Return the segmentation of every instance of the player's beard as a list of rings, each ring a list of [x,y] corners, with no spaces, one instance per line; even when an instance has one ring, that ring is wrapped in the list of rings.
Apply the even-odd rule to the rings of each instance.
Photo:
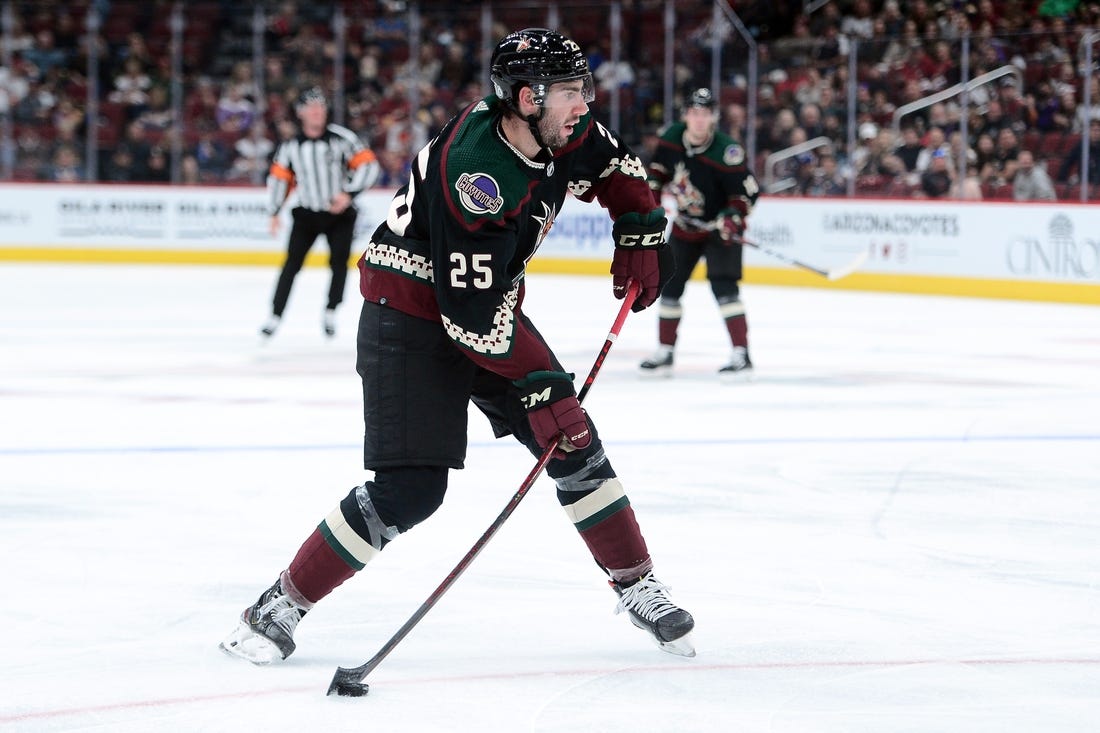
[[[553,151],[559,150],[567,144],[568,138],[563,130],[563,126],[566,116],[547,113],[538,121],[538,129],[544,145]]]

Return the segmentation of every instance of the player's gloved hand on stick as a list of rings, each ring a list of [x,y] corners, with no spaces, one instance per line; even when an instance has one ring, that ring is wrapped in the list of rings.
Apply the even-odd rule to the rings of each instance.
[[[732,209],[728,209],[720,212],[716,220],[717,230],[722,241],[727,245],[731,245],[740,242],[747,227],[745,220],[740,213]]]
[[[571,374],[554,371],[536,371],[514,382],[520,393],[535,439],[544,450],[560,435],[561,440],[553,455],[557,458],[564,458],[567,452],[585,448],[591,443],[592,435],[586,416],[576,396]]]
[[[657,208],[645,215],[633,212],[622,215],[614,222],[612,234],[616,246],[611,266],[613,277],[613,294],[618,299],[623,299],[627,292],[627,284],[631,278],[642,288],[632,307],[634,313],[643,310],[657,300],[663,287],[672,276],[674,268],[673,255],[665,239],[667,221],[663,209]]]

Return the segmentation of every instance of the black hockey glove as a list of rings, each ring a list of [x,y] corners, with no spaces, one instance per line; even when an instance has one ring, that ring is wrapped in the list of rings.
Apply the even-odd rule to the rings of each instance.
[[[558,447],[554,452],[554,458],[564,458],[567,452],[585,448],[591,443],[592,435],[586,416],[576,396],[571,374],[553,371],[536,371],[513,383],[517,387],[536,441],[545,450],[557,437],[562,436]]]
[[[620,216],[614,223],[612,233],[615,245],[615,250],[611,268],[614,296],[618,299],[625,298],[628,280],[633,279],[642,288],[631,310],[638,312],[653,304],[658,298],[662,289],[671,277],[674,269],[673,255],[665,239],[667,221],[662,208],[657,208],[645,215],[632,212]]]

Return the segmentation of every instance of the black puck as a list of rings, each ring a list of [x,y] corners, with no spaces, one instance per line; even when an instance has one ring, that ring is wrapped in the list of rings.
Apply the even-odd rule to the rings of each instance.
[[[328,692],[329,696],[334,693],[339,696],[350,697],[359,697],[364,696],[368,693],[369,687],[366,683],[346,681],[342,681],[333,683]]]

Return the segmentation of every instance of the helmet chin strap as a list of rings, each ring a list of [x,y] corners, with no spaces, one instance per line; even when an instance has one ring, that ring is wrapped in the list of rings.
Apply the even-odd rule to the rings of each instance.
[[[538,128],[538,122],[545,116],[546,112],[545,108],[540,105],[537,114],[531,113],[524,118],[528,124],[531,133],[540,149],[539,153],[535,156],[535,161],[540,163],[549,164],[554,155],[543,139]]]

